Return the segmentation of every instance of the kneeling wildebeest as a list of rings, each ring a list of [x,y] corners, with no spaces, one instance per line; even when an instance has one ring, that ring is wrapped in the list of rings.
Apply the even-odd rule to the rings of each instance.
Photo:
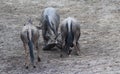
[[[36,47],[38,60],[39,62],[41,60],[39,54],[38,42],[39,38],[39,32],[35,26],[33,26],[31,19],[24,25],[24,26],[21,33],[21,40],[22,40],[25,51],[25,58],[26,56],[25,60],[26,59],[25,63],[26,69],[28,68],[29,60],[28,54],[30,54],[30,56],[31,62],[33,67],[35,68],[34,61],[34,55],[33,48]],[[29,47],[29,48],[28,49],[28,47]]]
[[[58,29],[60,21],[60,17],[57,12],[56,9],[55,9],[51,7],[47,7],[49,8],[45,8],[42,13],[41,18],[41,20],[40,20],[42,24],[42,34],[44,42],[44,45],[43,50],[47,50],[51,49],[48,47],[48,49],[46,47],[51,44],[53,44],[57,43],[55,42],[56,40],[56,38],[58,34]],[[54,44],[53,46],[51,45],[52,47],[51,48],[55,46]]]
[[[73,19],[75,18],[70,17],[66,18],[62,23],[61,26],[61,30],[62,44],[62,51],[65,51],[69,56],[72,50],[70,50],[70,47],[74,47],[76,49],[78,56],[80,51],[79,46],[79,42],[78,41],[80,37],[81,32],[80,34],[80,24],[78,24],[77,20]],[[62,54],[61,52],[61,56],[62,58]]]

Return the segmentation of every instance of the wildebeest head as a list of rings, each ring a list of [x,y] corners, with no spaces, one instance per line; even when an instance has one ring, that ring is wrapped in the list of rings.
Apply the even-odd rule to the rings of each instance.
[[[57,34],[57,36],[50,37],[50,38],[47,45],[44,47],[45,50],[55,47],[55,46],[61,49],[62,47],[62,46],[61,33]]]
[[[56,10],[57,9],[51,8],[53,7],[49,7],[45,9],[44,10],[42,13],[41,17],[42,29],[42,33],[44,41],[44,45],[45,47],[49,46],[53,46],[51,45],[55,46],[57,42],[56,39],[58,38],[56,38],[58,34],[58,29],[60,21],[60,18]]]

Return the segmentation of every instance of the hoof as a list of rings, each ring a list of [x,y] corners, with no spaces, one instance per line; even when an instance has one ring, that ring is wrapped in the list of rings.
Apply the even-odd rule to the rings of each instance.
[[[27,69],[28,69],[28,66],[24,67]]]
[[[36,66],[33,66],[33,68],[36,68]]]
[[[42,61],[41,60],[39,56],[38,58],[38,62]]]

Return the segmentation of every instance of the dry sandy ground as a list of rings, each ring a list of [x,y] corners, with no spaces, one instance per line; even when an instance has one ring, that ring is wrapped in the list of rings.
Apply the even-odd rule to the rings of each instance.
[[[0,74],[120,74],[120,0],[0,0]],[[33,19],[34,23],[34,25],[38,25],[39,21],[38,22],[39,17],[40,19],[41,11],[45,8],[49,6],[52,6],[56,8],[60,14],[61,18],[61,21],[65,18],[69,16],[76,17],[81,24],[81,33],[82,33],[81,37],[79,41],[80,44],[81,54],[80,56],[76,56],[73,52],[71,57],[60,58],[59,56],[60,52],[56,50],[57,51],[45,51],[41,50],[43,41],[41,35],[40,37],[39,44],[40,42],[40,47],[41,53],[40,51],[41,59],[42,60],[39,64],[36,59],[36,63],[37,67],[35,69],[30,66],[28,70],[25,69],[24,64],[25,57],[24,55],[24,51],[21,40],[20,39],[20,32],[24,23],[28,20],[29,16]]]

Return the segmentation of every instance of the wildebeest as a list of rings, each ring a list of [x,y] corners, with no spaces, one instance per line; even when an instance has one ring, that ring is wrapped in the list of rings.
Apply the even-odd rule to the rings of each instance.
[[[75,18],[70,17],[66,18],[62,23],[61,26],[60,30],[61,28],[62,45],[62,50],[66,52],[69,56],[72,50],[70,50],[70,47],[74,47],[76,49],[78,56],[80,51],[79,46],[79,42],[78,41],[80,37],[81,32],[80,34],[80,25]],[[62,54],[61,55],[62,57]]]
[[[26,68],[28,68],[29,62],[29,57],[28,57],[30,53],[30,57],[31,61],[33,67],[35,68],[34,61],[34,52],[33,51],[34,47],[35,47],[37,51],[37,57],[39,62],[41,60],[39,54],[38,40],[39,38],[39,32],[35,26],[33,26],[31,19],[24,25],[24,26],[21,33],[21,40],[22,40],[25,51],[25,58],[26,56],[25,60],[26,58],[25,64]]]
[[[58,13],[55,8],[49,7],[47,8],[45,8],[42,13],[41,17],[42,29],[42,34],[44,42],[44,47],[46,47],[48,45],[53,43],[54,44],[56,40],[55,40],[58,34],[58,29],[60,21],[60,17]]]

